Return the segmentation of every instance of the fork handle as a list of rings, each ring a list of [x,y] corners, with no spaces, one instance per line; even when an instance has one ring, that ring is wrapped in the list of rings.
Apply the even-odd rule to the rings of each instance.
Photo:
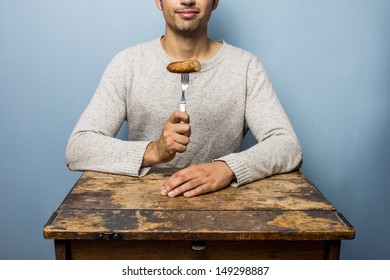
[[[181,101],[180,104],[179,110],[183,112],[186,112],[186,101]]]

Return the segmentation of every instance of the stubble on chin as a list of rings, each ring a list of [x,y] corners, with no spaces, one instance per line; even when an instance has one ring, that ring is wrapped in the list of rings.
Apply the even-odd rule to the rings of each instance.
[[[192,37],[197,35],[198,34],[202,33],[202,29],[201,22],[197,20],[194,20],[190,21],[185,21],[181,23],[175,24],[173,24],[168,21],[167,20],[167,24],[172,31],[183,36],[185,36]]]

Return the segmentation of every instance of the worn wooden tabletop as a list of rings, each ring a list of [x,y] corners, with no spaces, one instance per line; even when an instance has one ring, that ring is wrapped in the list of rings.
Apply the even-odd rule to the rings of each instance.
[[[51,239],[97,239],[107,234],[117,236],[123,240],[290,240],[338,240],[354,238],[354,229],[342,215],[334,208],[314,185],[300,172],[278,175],[237,188],[229,187],[221,191],[192,198],[179,197],[171,198],[160,195],[160,187],[172,172],[171,170],[158,170],[142,178],[93,172],[85,172],[55,213],[51,216],[44,229],[44,237]]]

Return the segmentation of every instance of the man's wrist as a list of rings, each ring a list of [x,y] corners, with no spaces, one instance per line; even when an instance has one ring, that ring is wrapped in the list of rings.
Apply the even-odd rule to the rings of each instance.
[[[159,163],[157,153],[157,149],[156,144],[155,142],[151,142],[146,148],[143,159],[142,163],[142,167],[149,167],[151,166]]]
[[[236,177],[234,173],[230,168],[229,166],[225,161],[221,160],[217,160],[213,162],[216,163],[220,165],[223,168],[225,176],[229,181],[230,182],[236,179]]]

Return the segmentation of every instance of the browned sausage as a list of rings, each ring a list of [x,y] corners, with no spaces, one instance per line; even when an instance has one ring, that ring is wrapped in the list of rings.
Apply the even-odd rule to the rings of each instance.
[[[175,62],[171,63],[167,66],[167,70],[173,73],[186,73],[199,72],[201,69],[201,65],[199,61],[195,59],[194,60],[180,61]]]

